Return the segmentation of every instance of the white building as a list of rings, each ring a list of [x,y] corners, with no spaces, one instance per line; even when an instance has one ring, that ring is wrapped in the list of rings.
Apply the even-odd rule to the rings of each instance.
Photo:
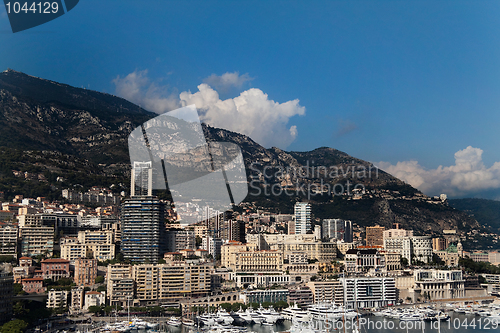
[[[311,230],[311,208],[310,204],[301,202],[297,202],[294,207],[295,223],[295,234],[305,234]]]
[[[396,304],[397,296],[394,278],[380,277],[371,278],[363,277],[359,278],[340,278],[341,287],[337,290],[342,293],[342,297],[338,297],[338,299],[342,299],[347,308],[363,308],[384,307]]]
[[[414,271],[414,288],[415,292],[425,298],[426,297],[432,300],[439,299],[448,299],[465,297],[465,291],[463,275],[461,270],[450,270],[422,269]]]
[[[208,251],[211,256],[216,260],[217,256],[221,254],[222,239],[210,237],[204,237],[202,241],[202,248]]]
[[[390,237],[384,238],[384,250],[400,254],[402,258],[406,258],[409,264],[415,259],[427,263],[431,261],[433,253],[432,250],[432,240],[430,236],[419,236],[405,237],[397,236],[395,237]]]
[[[85,296],[84,310],[88,312],[88,308],[92,306],[99,306],[105,304],[105,295],[104,291],[103,293],[95,291],[92,291],[85,294]]]
[[[57,290],[51,289],[48,294],[47,303],[47,308],[53,308],[66,307],[67,305],[68,294],[69,292],[65,290]]]

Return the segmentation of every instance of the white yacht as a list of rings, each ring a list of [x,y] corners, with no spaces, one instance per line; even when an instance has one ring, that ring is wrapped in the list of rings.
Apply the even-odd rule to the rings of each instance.
[[[168,325],[172,326],[177,327],[181,326],[182,322],[179,319],[175,317],[170,317],[170,318],[167,322]]]
[[[295,303],[294,305],[283,310],[281,313],[285,320],[293,321],[294,319],[298,322],[303,322],[305,317],[308,317],[308,311],[304,310],[303,310]]]
[[[277,316],[273,315],[270,310],[265,308],[261,306],[255,312],[264,318],[264,322],[263,323],[271,324],[275,324],[276,323],[278,319]]]
[[[216,321],[224,325],[230,325],[232,324],[234,320],[227,311],[221,308],[220,308],[216,314]]]

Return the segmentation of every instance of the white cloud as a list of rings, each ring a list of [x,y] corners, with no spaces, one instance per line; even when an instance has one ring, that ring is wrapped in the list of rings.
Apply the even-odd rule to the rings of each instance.
[[[137,70],[124,77],[117,76],[113,81],[116,87],[116,94],[134,103],[139,105],[148,111],[152,111],[158,113],[163,113],[178,108],[179,104],[178,98],[173,94],[168,92],[168,89],[153,82],[147,77],[148,70],[138,71]]]
[[[482,161],[482,156],[483,150],[469,146],[468,147],[455,153],[455,165],[447,166],[439,166],[438,168],[428,170],[424,168],[416,161],[407,161],[399,162],[395,165],[385,162],[376,163],[378,167],[417,188],[428,195],[437,195],[441,193],[445,193],[452,197],[463,196],[480,192],[500,189],[500,162],[495,162],[491,167],[487,168]]]
[[[205,83],[198,85],[198,93],[184,92],[180,93],[181,105],[195,104],[197,108],[202,110],[202,121],[214,126],[223,128],[250,136],[254,140],[266,147],[274,146],[284,148],[294,141],[298,133],[296,126],[287,127],[287,123],[292,116],[305,114],[305,107],[299,105],[299,100],[297,99],[281,103],[276,102],[268,98],[268,95],[259,89],[254,88],[244,91],[238,96],[232,99],[221,100],[217,91]]]
[[[166,88],[152,82],[147,76],[148,72],[144,71],[135,71],[122,78],[119,76],[113,80],[116,86],[116,94],[134,103],[139,104],[145,109],[159,113],[172,110],[186,105],[195,104],[200,111],[200,117],[202,121],[213,126],[244,134],[266,147],[276,146],[284,149],[298,136],[297,126],[288,126],[288,122],[291,117],[305,114],[305,107],[300,106],[298,99],[280,103],[271,100],[262,90],[254,88],[241,92],[239,96],[225,100],[221,100],[218,92],[206,83],[199,84],[197,92],[193,93],[189,91],[182,92],[178,97],[168,92]],[[206,80],[212,81],[224,87],[239,86],[250,79],[247,73],[241,76],[237,73],[227,73],[220,76],[213,75]]]
[[[220,76],[213,74],[202,81],[220,92],[225,92],[229,91],[233,87],[237,88],[241,88],[245,82],[253,80],[247,73],[240,76],[238,72],[231,73],[227,72]]]

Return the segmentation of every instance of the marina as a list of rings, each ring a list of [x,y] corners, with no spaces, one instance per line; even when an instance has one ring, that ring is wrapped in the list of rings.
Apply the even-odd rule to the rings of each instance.
[[[383,309],[376,309],[363,313],[326,303],[319,303],[302,309],[295,304],[278,312],[273,309],[260,307],[254,310],[250,308],[229,313],[221,309],[213,313],[207,313],[199,315],[193,320],[186,318],[175,317],[149,318],[145,319],[134,317],[124,321],[95,321],[90,325],[77,325],[67,330],[59,330],[60,333],[72,331],[81,333],[92,332],[129,332],[152,333],[160,332],[179,333],[210,332],[215,333],[224,332],[233,333],[244,332],[267,333],[284,332],[288,333],[341,332],[355,333],[364,332],[464,332],[473,330],[479,332],[484,332],[497,329],[500,322],[500,304],[459,306],[454,304],[426,305],[407,307],[391,307]]]

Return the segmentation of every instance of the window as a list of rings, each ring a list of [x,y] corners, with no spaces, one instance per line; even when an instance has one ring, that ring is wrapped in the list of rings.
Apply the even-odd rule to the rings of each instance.
[[[366,296],[373,296],[373,287],[371,286],[367,286],[366,291]]]

